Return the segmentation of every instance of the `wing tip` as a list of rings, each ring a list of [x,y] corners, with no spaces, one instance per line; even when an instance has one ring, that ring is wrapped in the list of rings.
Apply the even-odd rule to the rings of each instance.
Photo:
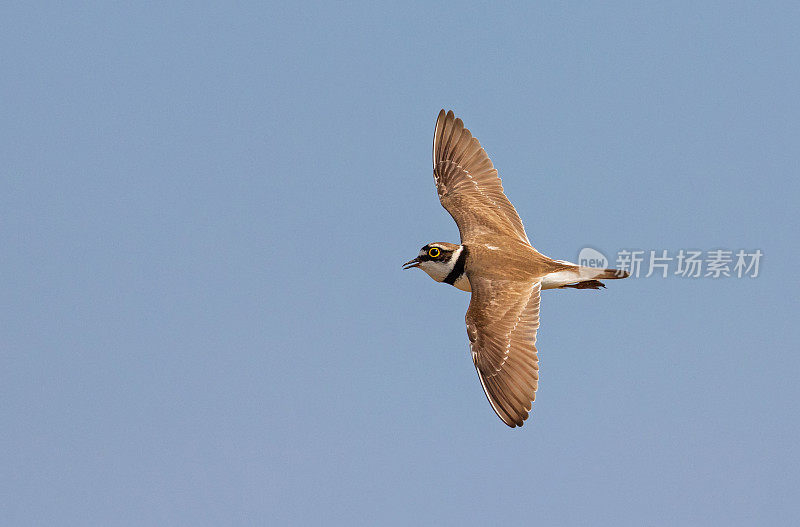
[[[504,392],[495,386],[491,391],[477,365],[475,364],[479,379],[485,395],[491,407],[497,416],[510,428],[522,427],[528,418],[532,408],[514,408],[515,405],[504,400],[500,397]],[[493,397],[492,391],[497,391],[497,397]],[[532,405],[533,399],[529,404]],[[535,391],[534,393],[534,401],[535,399]],[[506,406],[510,407],[508,410]]]
[[[463,161],[461,158],[465,150],[473,151],[478,151],[482,150],[479,143],[464,125],[462,119],[455,117],[453,110],[446,111],[442,108],[438,115],[435,127],[433,146],[433,163],[435,169],[437,162],[447,159],[458,158],[458,161]],[[484,156],[488,158],[484,151]],[[472,144],[474,139],[475,145]]]

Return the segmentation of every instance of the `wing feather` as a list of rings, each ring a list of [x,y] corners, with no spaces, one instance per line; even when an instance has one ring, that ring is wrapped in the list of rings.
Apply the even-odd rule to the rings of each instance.
[[[483,234],[506,235],[530,244],[521,219],[505,194],[497,171],[480,143],[453,113],[441,110],[436,123],[433,146],[433,158],[434,178],[441,204],[451,215],[459,227],[462,243],[473,242]]]
[[[539,323],[541,281],[526,285],[520,282],[491,280],[470,276],[472,296],[466,317],[467,331],[474,363],[487,398],[498,416],[510,427],[521,426],[531,410],[538,385],[538,356],[535,344]]]

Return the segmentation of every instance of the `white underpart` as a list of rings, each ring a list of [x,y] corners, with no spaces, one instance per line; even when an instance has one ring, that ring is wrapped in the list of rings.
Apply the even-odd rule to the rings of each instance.
[[[499,250],[499,247],[494,246],[490,245],[486,245],[486,248],[492,250]]]
[[[568,269],[550,273],[544,276],[542,280],[542,289],[547,289],[558,288],[568,284],[572,284],[583,281],[591,280],[601,276],[605,273],[605,269],[579,266],[575,265],[573,269]],[[559,263],[571,264],[569,262],[558,260]]]

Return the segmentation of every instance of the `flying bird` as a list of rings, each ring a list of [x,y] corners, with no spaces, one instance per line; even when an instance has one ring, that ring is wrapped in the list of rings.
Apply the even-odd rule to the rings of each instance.
[[[404,269],[420,268],[435,280],[472,293],[465,319],[471,355],[484,391],[492,408],[508,427],[522,426],[529,415],[538,385],[539,372],[536,342],[539,320],[541,290],[571,288],[596,290],[606,286],[598,280],[626,278],[630,273],[617,270],[581,266],[562,260],[552,260],[533,249],[518,213],[504,193],[497,171],[479,142],[452,112],[441,110],[436,122],[433,144],[433,174],[439,200],[458,225],[461,243],[432,242],[423,246],[417,257],[403,264]]]

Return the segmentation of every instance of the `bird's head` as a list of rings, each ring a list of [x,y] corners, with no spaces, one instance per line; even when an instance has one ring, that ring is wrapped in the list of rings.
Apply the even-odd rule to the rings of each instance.
[[[432,278],[438,282],[442,282],[453,270],[462,247],[461,245],[444,242],[432,242],[422,247],[417,257],[403,264],[403,268],[406,269],[417,267],[423,270]]]

